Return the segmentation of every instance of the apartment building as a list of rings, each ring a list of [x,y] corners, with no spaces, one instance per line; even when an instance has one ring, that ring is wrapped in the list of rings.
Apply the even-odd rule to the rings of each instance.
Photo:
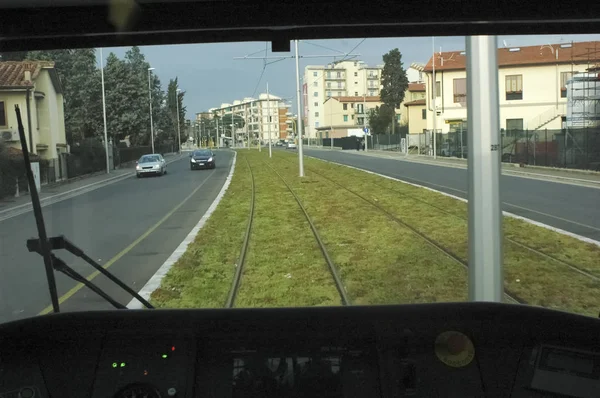
[[[334,138],[345,137],[354,133],[354,130],[359,130],[362,135],[363,128],[368,125],[367,117],[369,110],[382,105],[382,103],[379,96],[341,96],[328,98],[323,105],[323,116],[322,114],[323,125],[315,128],[317,138]]]
[[[324,117],[324,104],[327,99],[333,97],[361,97],[366,96],[371,97],[380,95],[381,85],[381,75],[382,65],[371,67],[361,61],[344,61],[340,62],[317,66],[313,65],[305,68],[303,80],[305,124],[304,133],[307,137],[313,138],[317,136],[316,129],[327,123]]]
[[[236,100],[231,103],[223,103],[217,108],[211,108],[208,112],[220,118],[227,115],[226,119],[231,120],[231,114],[234,114],[234,120],[238,117],[242,118],[245,122],[244,128],[235,128],[236,143],[246,142],[248,134],[252,138],[257,138],[267,143],[269,139],[269,134],[272,141],[276,141],[283,136],[287,136],[287,126],[286,121],[290,106],[280,97],[270,94],[263,93],[257,98],[247,97],[242,100]],[[220,133],[230,137],[231,126],[220,126]]]
[[[500,121],[500,127],[505,130],[526,129],[530,130],[551,129],[559,129],[566,125],[567,109],[567,83],[577,72],[583,72],[600,61],[600,42],[576,42],[498,49]],[[436,130],[443,133],[466,130],[467,114],[466,55],[463,50],[438,53],[430,59],[424,69],[426,76],[426,129],[432,131],[435,117]],[[433,97],[432,83],[434,61],[435,65],[436,98],[435,105],[437,112],[433,113]]]

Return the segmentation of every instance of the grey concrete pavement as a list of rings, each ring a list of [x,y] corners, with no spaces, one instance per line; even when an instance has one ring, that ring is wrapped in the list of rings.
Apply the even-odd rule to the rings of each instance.
[[[217,169],[190,171],[187,155],[169,165],[167,175],[160,177],[146,177],[138,180],[133,174],[121,180],[94,190],[44,207],[43,211],[49,236],[64,235],[102,265],[110,264],[108,270],[119,277],[135,290],[139,290],[156,271],[196,224],[217,195],[227,177],[233,158],[233,152],[217,151]],[[50,305],[50,301],[42,257],[28,252],[25,246],[26,240],[37,235],[33,213],[28,212],[0,222],[0,322],[37,315]],[[77,283],[61,274],[57,274],[59,294],[65,300],[61,305],[62,311],[108,309],[112,307],[86,288],[76,289]],[[126,305],[131,298],[101,275],[92,280],[114,298]],[[95,271],[92,267],[62,251],[55,252],[77,271],[86,277]]]
[[[551,177],[538,177],[534,178],[504,173],[501,178],[501,198],[504,210],[561,229],[596,240],[600,240],[600,189],[578,182],[553,181]],[[432,164],[407,160],[397,156],[380,156],[375,153],[365,155],[361,152],[351,151],[335,151],[304,148],[306,155],[356,167],[428,187],[466,199],[468,186],[466,169],[462,167],[450,167],[444,164]],[[570,174],[577,179],[584,177]],[[590,175],[591,180],[598,177]]]

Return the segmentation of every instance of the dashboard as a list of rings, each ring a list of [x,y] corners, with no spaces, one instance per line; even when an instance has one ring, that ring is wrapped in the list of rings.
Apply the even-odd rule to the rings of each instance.
[[[529,397],[600,397],[600,320],[536,307],[490,303],[441,303],[397,306],[273,309],[159,310],[123,310],[47,315],[0,325],[0,398],[89,397],[93,398],[234,397]]]

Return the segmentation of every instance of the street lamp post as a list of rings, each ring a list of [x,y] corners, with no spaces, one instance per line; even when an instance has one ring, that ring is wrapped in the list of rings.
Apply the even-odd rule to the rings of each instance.
[[[178,153],[181,154],[181,143],[180,124],[179,104],[179,93],[182,91],[179,89],[176,90],[176,96],[177,118],[177,122],[178,142]]]
[[[301,94],[299,72],[298,42],[298,40],[295,40],[295,54],[296,74],[297,100],[298,122],[296,126],[298,133],[298,147],[299,169],[299,176],[304,177],[303,153],[302,136],[303,125],[299,119],[302,111],[301,104]]]
[[[100,68],[101,72],[102,94],[103,112],[104,134],[105,143],[106,161],[106,171],[108,175],[110,172],[109,149],[108,145],[107,128],[106,108],[105,95],[105,87],[103,67],[103,52],[101,47],[100,50]]]
[[[151,71],[155,69],[156,68],[148,68],[148,75],[149,97],[150,118],[151,136],[151,141],[152,153],[154,154],[155,150],[154,145],[154,132],[153,125],[152,104],[152,100],[151,79]]]

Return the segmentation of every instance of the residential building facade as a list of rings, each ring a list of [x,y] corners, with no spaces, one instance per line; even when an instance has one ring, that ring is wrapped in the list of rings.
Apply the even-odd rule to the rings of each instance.
[[[236,100],[232,103],[223,103],[217,108],[212,108],[207,112],[220,117],[233,114],[236,117],[241,117],[245,122],[244,128],[235,128],[236,143],[246,142],[248,136],[259,139],[263,142],[268,142],[270,138],[272,142],[287,136],[287,126],[286,121],[290,106],[280,97],[270,94],[260,94],[258,98],[247,97],[242,100]],[[231,126],[220,126],[220,133],[230,137]]]
[[[405,109],[404,114],[409,134],[417,134],[422,132],[427,129],[426,95],[426,87],[425,83],[409,83],[408,89],[405,95],[404,105]]]
[[[65,131],[63,92],[62,86],[52,61],[9,61],[0,63],[0,139],[9,147],[21,150],[18,129],[18,125],[15,110],[15,104],[19,106],[29,152],[37,154],[44,160],[57,159],[61,153],[69,153]]]
[[[325,102],[328,98],[343,97],[379,97],[381,88],[381,73],[383,66],[371,67],[361,61],[343,61],[326,65],[306,66],[303,79],[304,97],[304,109],[305,117],[304,134],[309,138],[318,137],[316,129],[328,123],[325,114]]]
[[[567,111],[567,82],[576,74],[585,70],[600,60],[600,42],[580,42],[573,43],[498,49],[500,122],[500,128],[506,130],[520,130],[561,129],[566,125]],[[426,76],[426,130],[433,130],[435,116],[436,131],[443,133],[465,131],[467,127],[467,108],[466,55],[464,51],[438,52],[429,61],[424,69]],[[432,84],[434,61],[435,65],[436,96],[434,113]]]

